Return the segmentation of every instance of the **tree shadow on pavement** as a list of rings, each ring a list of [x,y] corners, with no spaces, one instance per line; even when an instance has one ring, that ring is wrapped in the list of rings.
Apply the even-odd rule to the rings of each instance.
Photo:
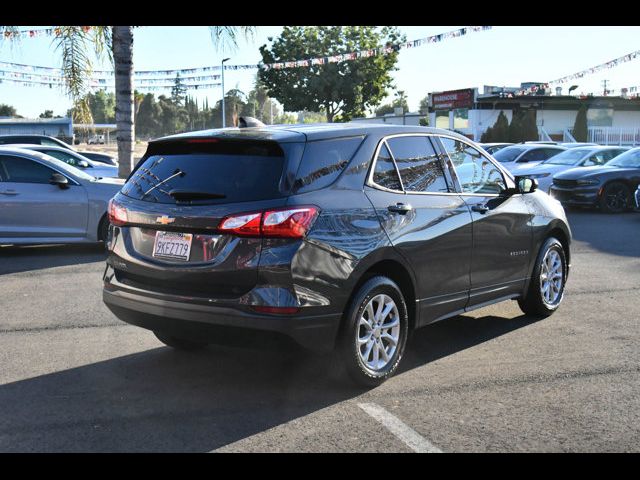
[[[65,245],[0,246],[0,275],[64,266],[100,262],[104,262],[106,258],[104,243],[96,243]]]
[[[331,367],[333,357],[292,350],[281,351],[212,346],[201,352],[180,352],[163,347],[23,380],[0,386],[0,452],[104,451],[111,452],[160,451],[183,452],[204,452],[216,449],[360,395],[365,391],[357,388]],[[409,346],[402,369],[405,372],[530,324],[536,320],[519,317],[514,320],[496,317],[471,318],[462,316],[428,326],[418,331]]]

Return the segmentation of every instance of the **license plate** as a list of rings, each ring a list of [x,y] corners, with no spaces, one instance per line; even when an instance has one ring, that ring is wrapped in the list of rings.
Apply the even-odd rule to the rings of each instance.
[[[192,234],[173,232],[168,232],[158,231],[156,234],[153,251],[153,257],[172,259],[184,261],[188,261],[189,259],[192,241]]]

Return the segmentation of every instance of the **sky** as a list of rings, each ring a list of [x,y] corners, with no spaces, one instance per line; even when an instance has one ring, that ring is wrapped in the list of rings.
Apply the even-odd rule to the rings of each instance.
[[[478,87],[481,94],[483,85],[517,87],[523,82],[547,82],[603,63],[639,49],[640,27],[574,27],[495,26],[488,30],[400,51],[397,71],[393,72],[396,89],[406,91],[410,111],[416,111],[421,99],[431,92]],[[269,44],[268,37],[277,37],[282,30],[282,26],[261,26],[251,41],[240,41],[238,50],[221,52],[215,49],[207,26],[154,26],[136,28],[134,32],[134,68],[138,70],[165,70],[219,65],[222,58],[229,57],[228,65],[258,63],[261,59],[258,49],[262,44]],[[53,110],[55,115],[64,115],[72,102],[56,87],[28,87],[5,82],[0,85],[0,102],[14,106],[19,114],[28,118],[36,118],[47,109]],[[26,37],[17,42],[0,41],[0,61],[52,67],[61,67],[60,55],[52,45],[52,39],[47,37]],[[577,93],[602,93],[602,80],[608,80],[608,87],[617,95],[622,87],[640,86],[640,58],[563,85],[563,94],[572,85],[578,85]],[[253,88],[256,70],[226,70],[225,75],[225,89],[238,88],[247,94]],[[399,26],[409,41],[461,28],[462,26]],[[201,100],[207,97],[211,106],[222,97],[221,87],[189,92]],[[109,63],[102,63],[102,69],[110,69]],[[24,25],[25,29],[42,27]],[[390,92],[388,102],[394,95]]]

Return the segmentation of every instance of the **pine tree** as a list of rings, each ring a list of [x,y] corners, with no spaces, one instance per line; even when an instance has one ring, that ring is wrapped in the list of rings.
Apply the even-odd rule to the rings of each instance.
[[[511,123],[508,129],[509,142],[514,143],[520,143],[524,140],[523,136],[522,119],[522,112],[514,112]]]
[[[582,105],[578,111],[576,117],[572,133],[573,136],[577,142],[586,142],[588,137],[587,113],[587,109],[585,105]]]
[[[522,129],[523,141],[537,141],[539,137],[538,129],[536,123],[536,114],[535,110],[531,110],[523,112],[522,125]]]
[[[483,143],[490,143],[494,142],[494,127],[488,127],[486,131],[481,135],[481,137],[480,141]]]

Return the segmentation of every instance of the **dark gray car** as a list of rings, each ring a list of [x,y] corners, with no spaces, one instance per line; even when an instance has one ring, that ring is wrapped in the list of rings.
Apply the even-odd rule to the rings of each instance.
[[[639,146],[617,156],[603,165],[597,166],[570,169],[553,176],[553,183],[550,189],[550,194],[564,204],[571,206],[581,206],[598,207],[603,211],[609,213],[619,213],[630,209],[633,205],[633,193],[640,183],[640,148]]]
[[[358,383],[376,386],[397,371],[410,330],[499,301],[516,300],[526,314],[548,316],[560,306],[569,270],[571,234],[562,206],[535,188],[535,180],[515,178],[466,137],[444,130],[420,127],[350,124],[329,124],[234,128],[190,133],[154,140],[123,188],[109,205],[112,230],[102,298],[110,310],[123,321],[152,330],[162,342],[175,348],[194,349],[234,334],[266,338],[279,333],[313,350],[337,349],[347,370]]]

